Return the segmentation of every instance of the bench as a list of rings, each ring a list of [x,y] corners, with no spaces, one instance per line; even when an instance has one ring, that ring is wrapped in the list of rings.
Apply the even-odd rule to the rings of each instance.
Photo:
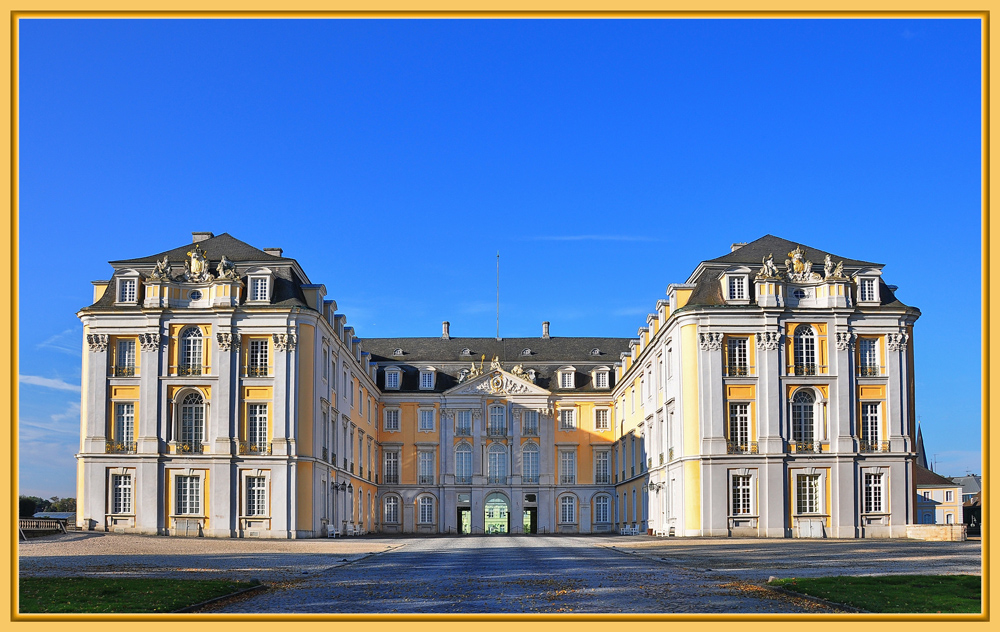
[[[61,530],[65,535],[66,531],[66,519],[38,518],[19,518],[19,535],[26,540],[25,531],[56,531]]]

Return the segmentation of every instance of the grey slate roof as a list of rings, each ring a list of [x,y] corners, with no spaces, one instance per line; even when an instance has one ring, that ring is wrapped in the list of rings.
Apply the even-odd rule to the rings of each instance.
[[[843,257],[803,244],[791,241],[768,234],[754,241],[748,243],[737,250],[708,261],[712,263],[723,263],[728,265],[743,264],[760,267],[764,258],[769,254],[773,254],[775,263],[781,267],[787,257],[788,253],[800,246],[805,253],[805,257],[821,268],[825,257],[828,253],[835,263],[842,260],[845,266],[854,268],[869,267],[882,267],[884,264],[856,260]]]
[[[113,261],[109,262],[115,267],[132,264],[151,264],[163,259],[164,254],[168,256],[168,261],[182,263],[188,258],[187,253],[198,246],[207,253],[208,259],[213,263],[217,263],[223,254],[234,262],[251,261],[272,262],[276,263],[283,262],[292,263],[293,259],[271,255],[225,233],[218,235],[196,243],[188,243],[179,247],[153,255],[131,259]]]
[[[614,375],[613,366],[620,358],[620,354],[629,350],[629,338],[558,337],[547,338],[453,338],[448,339],[438,338],[362,338],[362,349],[371,353],[371,361],[383,366],[394,365],[402,369],[401,391],[419,391],[419,370],[426,365],[435,367],[437,374],[434,392],[442,392],[458,385],[458,372],[474,361],[478,368],[484,355],[483,367],[487,370],[492,357],[497,356],[504,369],[509,370],[517,363],[536,371],[535,385],[553,391],[596,392],[589,371],[599,366],[606,366],[611,369],[609,377],[613,387]],[[557,369],[570,364],[577,369],[575,389],[559,389],[555,378]],[[380,370],[377,379],[379,387],[384,389],[384,371]],[[403,350],[403,356],[394,356],[393,351],[398,348]],[[464,347],[470,350],[470,356],[460,355]],[[531,349],[531,355],[521,356],[523,349]],[[592,349],[600,349],[600,355],[591,355]],[[605,393],[610,389],[599,389]]]

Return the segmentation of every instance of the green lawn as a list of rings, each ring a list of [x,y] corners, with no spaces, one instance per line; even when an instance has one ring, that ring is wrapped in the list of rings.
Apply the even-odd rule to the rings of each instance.
[[[770,585],[779,586],[788,590],[848,605],[871,612],[888,613],[981,613],[981,577],[970,575],[897,575],[895,576],[857,577],[792,578],[773,581]]]
[[[134,578],[20,578],[19,583],[20,613],[167,613],[211,599],[233,593],[260,583],[255,581],[192,580]]]

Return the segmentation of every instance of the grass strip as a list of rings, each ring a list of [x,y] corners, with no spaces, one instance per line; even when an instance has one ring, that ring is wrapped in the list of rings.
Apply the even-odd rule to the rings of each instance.
[[[857,577],[844,576],[813,578],[787,578],[770,581],[770,585],[779,586],[787,590],[832,601],[875,613],[981,613],[982,577],[974,575],[890,575]]]
[[[61,577],[57,578],[19,578],[20,613],[166,613],[222,596],[259,584],[256,580],[250,581],[143,578],[104,578]]]

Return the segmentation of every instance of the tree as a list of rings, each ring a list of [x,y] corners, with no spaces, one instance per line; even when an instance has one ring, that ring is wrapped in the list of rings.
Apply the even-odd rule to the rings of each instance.
[[[76,502],[75,498],[63,498],[53,497],[51,506],[49,507],[49,511],[67,512],[76,511]]]
[[[19,517],[24,518],[31,518],[36,512],[37,508],[37,504],[33,498],[24,496],[23,495],[19,497]]]

